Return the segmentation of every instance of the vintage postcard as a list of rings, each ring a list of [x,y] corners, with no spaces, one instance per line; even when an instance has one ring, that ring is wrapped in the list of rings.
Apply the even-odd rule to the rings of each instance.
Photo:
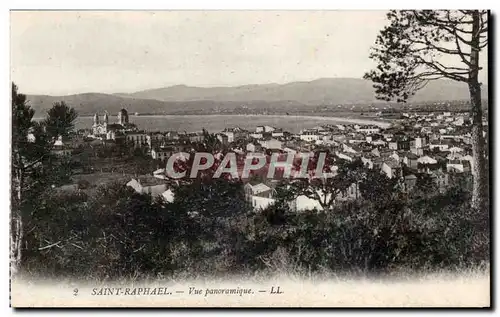
[[[491,308],[490,261],[490,194],[488,66],[489,10],[310,11],[10,11],[11,158],[10,273],[12,307],[460,307]]]

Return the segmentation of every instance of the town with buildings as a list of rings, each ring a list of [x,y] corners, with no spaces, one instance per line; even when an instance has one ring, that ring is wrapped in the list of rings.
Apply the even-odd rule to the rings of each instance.
[[[254,130],[250,131],[237,127],[228,127],[214,134],[220,145],[228,151],[241,157],[248,154],[269,156],[273,153],[299,155],[303,153],[326,149],[340,160],[352,162],[360,159],[365,167],[379,171],[391,179],[396,178],[402,183],[405,191],[412,191],[419,175],[426,174],[433,180],[441,193],[454,183],[454,178],[459,177],[466,180],[467,186],[471,186],[472,173],[471,124],[468,112],[403,112],[387,129],[376,125],[346,124],[328,124],[302,130],[298,133],[292,133],[274,126],[256,126]],[[127,184],[137,192],[163,197],[171,203],[174,199],[174,194],[169,185],[170,180],[165,172],[165,164],[169,157],[178,152],[194,152],[193,145],[204,141],[204,133],[200,131],[185,132],[173,131],[149,131],[139,130],[135,124],[129,121],[127,109],[122,109],[118,114],[115,124],[111,122],[107,113],[101,119],[99,114],[95,114],[91,128],[79,132],[77,139],[85,138],[95,146],[106,144],[111,146],[120,145],[139,151],[156,163],[156,168],[143,175],[134,175]],[[274,203],[275,187],[278,181],[264,177],[256,179],[245,179],[245,196],[248,202],[255,210],[264,209]],[[86,142],[64,141],[62,139],[57,141],[53,150],[55,154],[70,157]],[[293,210],[297,211],[322,208],[316,200],[303,196],[299,196],[289,203]],[[359,197],[359,189],[354,183],[348,190],[335,199],[355,199]],[[484,120],[484,135],[487,136],[488,122]]]
[[[491,57],[488,44],[491,10],[446,10],[431,10],[117,10],[10,10],[9,28],[11,96],[9,146],[9,275],[10,306],[15,308],[44,307],[312,307],[448,307],[487,308],[492,307],[493,178],[492,143]]]

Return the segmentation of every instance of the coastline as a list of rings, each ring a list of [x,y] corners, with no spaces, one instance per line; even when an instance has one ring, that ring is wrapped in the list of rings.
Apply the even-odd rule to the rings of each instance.
[[[158,118],[162,117],[166,118],[187,117],[220,117],[224,116],[233,117],[243,117],[266,118],[278,118],[283,119],[287,118],[312,120],[331,121],[335,123],[361,124],[372,125],[376,125],[382,128],[388,128],[391,124],[391,122],[381,120],[369,119],[355,118],[345,117],[341,117],[313,115],[291,115],[275,114],[271,115],[255,114],[155,114],[147,115],[141,115],[137,116],[133,115],[130,117]],[[92,115],[82,115],[78,117],[84,118],[91,117]],[[42,119],[41,117],[36,119]]]

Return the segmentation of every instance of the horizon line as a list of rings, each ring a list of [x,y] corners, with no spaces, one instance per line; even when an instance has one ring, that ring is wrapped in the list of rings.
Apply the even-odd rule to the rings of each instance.
[[[118,91],[120,92],[106,92],[90,91],[78,92],[63,94],[46,94],[23,92],[23,94],[28,95],[35,95],[57,97],[62,97],[74,95],[87,94],[123,95],[132,94],[141,92],[162,89],[166,89],[176,87],[199,88],[204,89],[227,88],[238,88],[250,86],[262,86],[271,85],[282,86],[297,83],[311,83],[316,81],[327,80],[355,80],[370,81],[361,77],[319,77],[319,78],[308,80],[302,80],[292,81],[281,83],[272,82],[260,83],[254,83],[235,85],[229,85],[225,86],[221,85],[212,86],[208,85],[207,86],[201,85],[190,85],[182,83],[157,87],[141,89],[128,92]],[[443,79],[439,79],[439,81],[454,81],[450,79],[444,78]],[[22,90],[22,88],[18,86],[19,89]],[[12,83],[16,83],[13,80]]]

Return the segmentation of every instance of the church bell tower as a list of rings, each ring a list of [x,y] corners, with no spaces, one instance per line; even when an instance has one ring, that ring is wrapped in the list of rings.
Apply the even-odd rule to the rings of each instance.
[[[104,117],[104,124],[107,126],[109,122],[108,114],[109,113],[105,112]]]
[[[99,118],[98,113],[95,113],[93,121],[93,125],[95,126],[99,125]]]

